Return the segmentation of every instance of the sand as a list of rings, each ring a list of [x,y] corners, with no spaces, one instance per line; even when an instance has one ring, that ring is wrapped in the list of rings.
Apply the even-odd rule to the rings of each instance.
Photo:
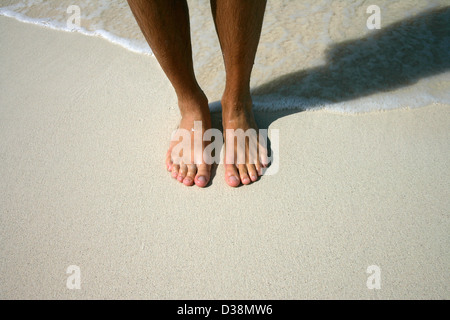
[[[253,185],[232,189],[225,184],[223,166],[218,167],[209,188],[186,187],[172,180],[163,165],[169,137],[179,118],[174,92],[154,58],[130,52],[98,38],[51,30],[0,16],[1,97],[0,106],[0,299],[325,299],[450,299],[449,257],[450,157],[450,105],[431,105],[427,107],[352,115],[322,111],[258,113],[257,118],[262,127],[279,130],[280,166],[277,174],[265,177]],[[372,265],[381,267],[381,289],[368,290],[366,269]],[[68,290],[66,270],[72,264],[81,269],[81,289]]]

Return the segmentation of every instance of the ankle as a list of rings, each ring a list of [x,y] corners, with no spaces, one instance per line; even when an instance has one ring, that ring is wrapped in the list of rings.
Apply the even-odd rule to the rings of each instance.
[[[248,115],[252,113],[252,101],[251,96],[249,93],[238,95],[234,94],[230,94],[224,93],[224,94],[221,100],[222,106],[222,113],[223,117],[233,117],[241,115]]]
[[[178,104],[182,118],[195,116],[196,117],[201,116],[203,117],[209,115],[209,111],[208,100],[205,94],[201,91],[188,95],[178,96]]]

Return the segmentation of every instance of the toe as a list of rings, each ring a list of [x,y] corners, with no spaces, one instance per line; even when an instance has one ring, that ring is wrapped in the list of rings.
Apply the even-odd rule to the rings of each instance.
[[[196,165],[188,165],[188,171],[185,178],[183,180],[183,184],[188,185],[186,186],[191,186],[194,184],[194,180],[197,170],[197,169]]]
[[[247,166],[244,164],[240,165],[239,166],[239,173],[240,179],[244,185],[250,184],[251,182],[250,178],[249,178],[247,170]]]
[[[171,173],[172,171],[172,177],[176,179],[179,173],[180,167],[180,166],[176,164],[175,163],[172,167]]]
[[[264,168],[268,166],[269,162],[268,153],[267,148],[266,148],[263,146],[259,146],[260,150],[259,151],[259,160],[261,164]]]
[[[225,178],[228,185],[232,187],[236,187],[239,186],[240,182],[239,176],[237,170],[237,168],[232,164],[225,164]]]
[[[248,164],[247,167],[247,171],[250,178],[252,182],[256,181],[258,177],[258,174],[255,165],[251,164]]]
[[[259,160],[258,160],[255,165],[256,173],[257,171],[258,176],[261,176],[262,174],[262,166]]]
[[[165,160],[167,170],[172,172],[173,164],[171,157],[171,153],[169,152],[167,152],[166,157],[166,162]]]
[[[199,164],[197,168],[197,174],[195,177],[194,181],[196,185],[200,187],[204,187],[208,184],[210,177],[210,165],[204,164]]]
[[[183,164],[181,164],[180,167],[179,172],[177,178],[177,179],[179,182],[183,182],[184,178],[185,178],[188,171],[188,169],[187,165]]]

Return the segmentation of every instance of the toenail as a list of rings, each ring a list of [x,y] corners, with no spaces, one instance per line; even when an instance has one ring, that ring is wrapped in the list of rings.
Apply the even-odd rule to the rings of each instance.
[[[229,179],[230,182],[238,182],[240,181],[236,178],[238,177],[232,176],[230,176]]]
[[[198,179],[199,182],[206,183],[206,177],[203,176],[199,176]]]

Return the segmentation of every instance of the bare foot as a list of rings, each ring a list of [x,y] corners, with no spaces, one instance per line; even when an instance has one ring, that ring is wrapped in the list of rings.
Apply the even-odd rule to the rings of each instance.
[[[206,146],[202,138],[205,131],[211,128],[211,122],[208,104],[206,97],[193,101],[178,103],[182,112],[182,118],[175,134],[189,133],[191,142],[186,147],[191,147],[191,158],[186,160],[182,153],[178,154],[184,159],[179,159],[175,153],[175,150],[179,149],[181,145],[186,146],[183,142],[179,140],[175,141],[171,141],[169,148],[166,155],[166,164],[167,170],[171,172],[172,177],[187,186],[191,186],[194,184],[200,187],[204,187],[208,184],[210,177],[211,165],[204,161],[203,156],[203,151]],[[201,146],[201,150],[194,150],[194,138],[198,139],[199,136],[202,142]],[[194,121],[198,125],[201,121],[201,132],[194,132]]]
[[[252,110],[252,102],[250,96],[238,99],[222,98],[222,123],[224,132],[225,146],[225,157],[224,161],[225,167],[225,179],[228,185],[235,187],[239,186],[241,183],[245,185],[249,184],[257,180],[262,174],[262,169],[268,165],[267,149],[264,141],[258,140],[258,128]],[[248,136],[239,142],[239,138],[235,139],[234,136],[238,136],[244,134]]]

